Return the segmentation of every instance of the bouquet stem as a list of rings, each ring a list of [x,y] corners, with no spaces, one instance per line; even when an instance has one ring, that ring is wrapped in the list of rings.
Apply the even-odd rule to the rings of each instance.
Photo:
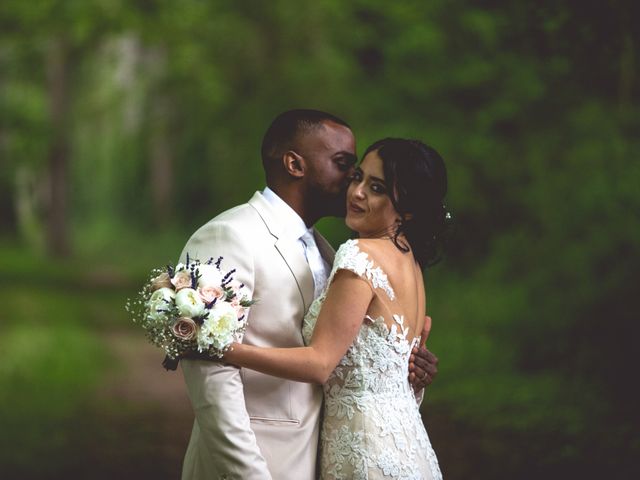
[[[170,371],[168,370],[174,371],[176,370],[179,362],[179,358],[172,358],[167,355],[166,355],[162,363],[162,366],[166,369],[164,370]]]

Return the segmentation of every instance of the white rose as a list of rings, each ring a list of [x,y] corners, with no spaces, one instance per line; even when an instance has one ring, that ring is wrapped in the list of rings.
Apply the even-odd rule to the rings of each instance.
[[[154,291],[147,303],[148,309],[148,317],[157,322],[160,321],[165,321],[168,317],[166,311],[176,296],[174,289],[163,287]]]
[[[198,267],[200,275],[201,275],[198,281],[198,287],[220,286],[223,278],[222,274],[218,268],[214,265],[207,264],[203,264]]]
[[[163,302],[161,303],[169,302],[174,299],[176,295],[175,291],[171,288],[166,287],[162,287],[154,291],[150,297],[149,303],[154,303]]]
[[[192,318],[202,316],[205,312],[205,305],[196,290],[189,288],[184,288],[176,293],[175,302],[177,308],[179,312],[180,316]]]
[[[209,311],[209,315],[201,327],[198,337],[198,349],[204,352],[210,345],[219,350],[224,349],[234,341],[234,334],[240,325],[236,311],[231,305],[225,302],[219,302]]]

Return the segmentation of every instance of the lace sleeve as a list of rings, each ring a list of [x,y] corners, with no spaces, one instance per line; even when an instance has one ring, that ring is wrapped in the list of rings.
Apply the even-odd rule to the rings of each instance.
[[[370,284],[373,289],[382,289],[391,300],[395,300],[395,294],[388,280],[387,276],[381,268],[375,265],[367,253],[361,250],[358,244],[358,240],[348,240],[341,245],[336,253],[333,268],[330,275],[329,285],[338,269],[348,270],[354,273]]]

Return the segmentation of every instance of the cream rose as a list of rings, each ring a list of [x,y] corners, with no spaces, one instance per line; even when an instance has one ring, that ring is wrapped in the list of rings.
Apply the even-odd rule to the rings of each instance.
[[[173,285],[170,277],[168,273],[164,272],[159,275],[151,280],[151,291],[155,291],[161,288],[168,288],[173,289]]]
[[[176,293],[175,302],[180,316],[192,318],[202,316],[205,312],[205,305],[196,291],[190,288],[183,288]]]
[[[171,279],[171,283],[175,286],[176,291],[186,288],[190,288],[192,285],[192,280],[190,272],[185,270],[183,270],[175,273],[174,277]]]
[[[190,318],[186,317],[180,317],[175,322],[172,327],[173,335],[182,340],[194,340],[197,336],[197,326],[195,322]]]

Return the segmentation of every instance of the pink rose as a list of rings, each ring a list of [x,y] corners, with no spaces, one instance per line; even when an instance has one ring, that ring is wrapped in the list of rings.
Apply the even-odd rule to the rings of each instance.
[[[207,304],[211,303],[216,299],[223,299],[225,294],[223,289],[219,286],[207,286],[205,287],[199,287],[197,290],[199,294],[201,299]]]
[[[173,288],[170,276],[166,272],[159,275],[151,280],[151,291],[155,291],[161,288]]]
[[[238,297],[242,292],[241,293],[242,288],[242,284],[239,281],[235,280],[231,280],[233,281],[229,282],[228,286]]]
[[[195,339],[197,335],[197,326],[195,322],[191,319],[187,317],[181,317],[177,319],[172,328],[172,331],[175,336],[180,339],[189,341]]]
[[[232,307],[234,308],[239,319],[243,317],[245,314],[245,307],[243,307],[240,303],[240,299],[236,296],[230,302]]]
[[[184,288],[190,288],[192,284],[192,280],[190,272],[184,270],[176,273],[171,281],[171,283],[175,286],[176,292]]]

